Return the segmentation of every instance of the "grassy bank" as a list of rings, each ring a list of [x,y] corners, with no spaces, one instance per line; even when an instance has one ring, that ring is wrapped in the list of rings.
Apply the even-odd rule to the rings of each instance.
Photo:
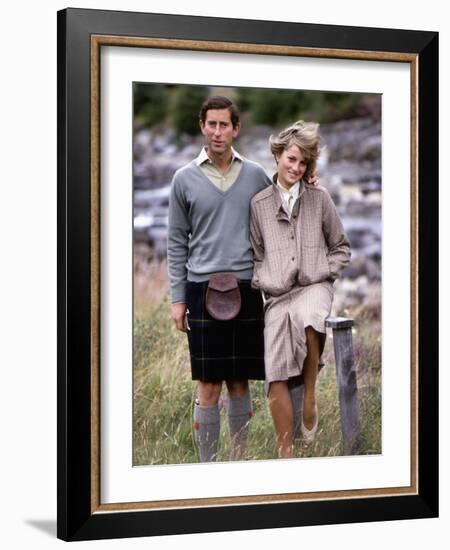
[[[170,305],[167,298],[136,313],[134,326],[134,465],[187,463],[199,461],[193,440],[192,421],[192,409],[195,396],[195,383],[191,381],[187,343],[185,335],[176,331],[170,318]],[[361,454],[376,454],[381,452],[381,352],[379,321],[368,318],[356,319],[354,343],[359,393],[362,435]],[[329,336],[325,351],[326,365],[320,374],[317,385],[317,394],[320,417],[318,434],[314,443],[307,447],[299,443],[295,446],[297,457],[338,456],[344,454],[341,436],[339,409],[332,341]],[[251,423],[250,438],[245,457],[249,460],[277,458],[274,430],[263,389],[263,382],[251,382],[254,413]],[[229,452],[226,416],[222,410],[222,425],[218,461],[228,461]]]

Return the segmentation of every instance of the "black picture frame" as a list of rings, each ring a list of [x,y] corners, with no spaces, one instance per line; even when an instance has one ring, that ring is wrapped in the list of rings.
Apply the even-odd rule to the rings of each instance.
[[[438,513],[438,122],[438,33],[432,32],[352,27],[78,9],[58,11],[58,511],[57,536],[65,541],[268,528],[437,517]],[[212,43],[258,47],[304,48],[304,55],[378,59],[410,59],[414,67],[412,87],[417,99],[413,128],[417,128],[412,158],[412,174],[416,173],[417,205],[415,229],[417,242],[412,248],[417,279],[415,310],[411,324],[417,332],[417,492],[412,494],[366,498],[354,497],[296,502],[272,502],[216,506],[209,505],[166,509],[106,511],[99,508],[93,488],[98,485],[98,466],[92,460],[98,419],[93,418],[93,398],[101,381],[93,377],[92,362],[98,360],[98,317],[99,301],[93,300],[98,279],[98,259],[92,239],[100,213],[92,193],[94,180],[98,175],[92,161],[96,154],[93,130],[96,97],[93,93],[92,64],[94,49],[101,47],[102,37],[115,38],[123,45],[139,45],[129,38],[195,42],[197,49],[214,50]]]

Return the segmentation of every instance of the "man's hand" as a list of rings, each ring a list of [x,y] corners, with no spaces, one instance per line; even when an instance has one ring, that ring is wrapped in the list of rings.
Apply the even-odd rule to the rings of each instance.
[[[316,170],[309,176],[308,183],[315,186],[319,185],[319,178],[317,172],[317,170]]]
[[[186,332],[186,304],[182,303],[172,304],[172,319],[174,320],[177,329],[183,332]]]

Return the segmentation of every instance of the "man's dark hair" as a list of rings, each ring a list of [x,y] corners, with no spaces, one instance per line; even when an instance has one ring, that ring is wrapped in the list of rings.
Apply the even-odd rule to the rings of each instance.
[[[224,109],[228,109],[233,127],[234,129],[240,121],[240,114],[238,109],[228,98],[221,96],[212,96],[207,99],[203,104],[200,111],[199,116],[200,120],[205,124],[207,111],[213,109],[217,110]]]

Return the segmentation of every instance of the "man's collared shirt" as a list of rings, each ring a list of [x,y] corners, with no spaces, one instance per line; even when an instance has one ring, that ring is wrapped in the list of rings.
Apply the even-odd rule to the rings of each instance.
[[[277,179],[277,187],[280,193],[282,200],[282,204],[290,219],[293,207],[297,198],[298,198],[300,186],[300,182],[299,181],[296,183],[288,190],[283,187]]]
[[[216,167],[208,156],[206,147],[203,147],[199,155],[195,160],[196,163],[209,180],[219,189],[223,192],[226,192],[234,184],[238,177],[242,166],[243,157],[231,147],[232,157],[228,170],[223,175]]]

